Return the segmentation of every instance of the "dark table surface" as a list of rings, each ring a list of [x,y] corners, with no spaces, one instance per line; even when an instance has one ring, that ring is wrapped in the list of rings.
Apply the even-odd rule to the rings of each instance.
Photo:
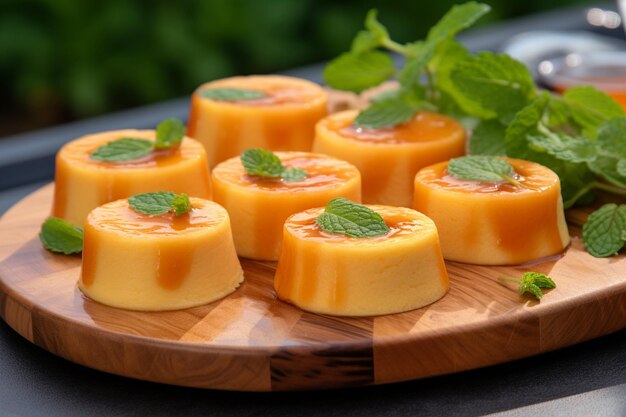
[[[276,416],[415,415],[474,416],[494,413],[499,416],[626,416],[626,330],[558,351],[497,366],[423,380],[351,390],[293,393],[236,393],[175,387],[128,379],[85,368],[57,357],[27,342],[5,324],[0,321],[0,416],[172,416]],[[52,179],[53,155],[62,144],[85,133],[122,128],[145,128],[153,126],[165,117],[187,117],[188,99],[184,98],[0,140],[0,214],[21,197]],[[520,32],[537,29],[570,29],[584,27],[584,8],[576,7],[512,21],[471,32],[461,39],[471,49],[497,49],[503,41]],[[292,71],[288,74],[320,81],[321,64]]]

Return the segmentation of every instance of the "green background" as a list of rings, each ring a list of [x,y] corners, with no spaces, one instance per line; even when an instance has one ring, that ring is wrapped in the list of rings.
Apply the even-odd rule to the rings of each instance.
[[[390,30],[392,37],[399,41],[410,41],[422,37],[428,29],[456,1],[442,0],[437,1],[239,0],[140,1],[118,0],[93,1],[85,0],[0,0],[0,70],[2,99],[0,103],[0,135],[26,130],[190,94],[196,86],[209,80],[236,74],[269,73],[329,59],[347,49],[353,36],[361,26],[367,10],[374,7],[379,10],[379,18]],[[493,11],[479,22],[483,24],[582,1],[569,0],[486,1],[493,6]]]

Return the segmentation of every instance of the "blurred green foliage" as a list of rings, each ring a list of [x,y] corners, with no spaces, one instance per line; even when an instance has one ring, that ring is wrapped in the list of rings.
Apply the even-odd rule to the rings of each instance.
[[[409,41],[423,36],[427,30],[455,1],[447,0],[438,1],[310,0],[192,0],[185,1],[147,0],[140,1],[122,0],[93,1],[84,0],[0,0],[0,89],[3,99],[0,104],[1,134],[148,103],[188,94],[202,82],[234,74],[269,73],[328,59],[347,49],[353,36],[361,26],[367,9],[378,7],[380,19],[391,29],[394,39]],[[484,23],[576,2],[572,0],[487,1],[494,9]]]

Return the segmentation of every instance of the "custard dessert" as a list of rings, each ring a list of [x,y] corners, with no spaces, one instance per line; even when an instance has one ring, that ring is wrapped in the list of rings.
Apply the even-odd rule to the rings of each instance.
[[[387,128],[361,128],[354,125],[358,110],[349,110],[327,116],[317,124],[313,151],[333,156],[347,161],[355,165],[361,173],[363,182],[362,197],[365,203],[411,207],[413,199],[413,181],[416,173],[423,167],[464,154],[466,132],[459,123],[447,116],[428,112],[420,112],[407,123]]]
[[[202,198],[210,198],[210,175],[205,152],[201,144],[192,139],[185,137],[178,147],[167,149],[155,149],[138,158],[120,161],[109,161],[96,159],[92,156],[98,149],[120,139],[136,139],[155,142],[155,130],[118,130],[88,135],[75,140],[63,146],[56,156],[55,185],[52,216],[62,218],[75,225],[82,225],[89,212],[102,204],[141,193],[167,189],[177,193],[183,193]]]
[[[285,223],[283,234],[283,243],[275,277],[274,286],[278,297],[308,311],[324,314],[347,316],[366,316],[398,313],[422,307],[438,300],[448,291],[449,283],[435,225],[428,217],[414,210],[402,207],[372,205],[367,207],[380,215],[389,229],[386,233],[373,237],[354,237],[325,231],[317,224],[317,218],[324,212],[324,208],[311,209],[292,215]]]
[[[259,147],[274,151],[310,151],[312,147],[315,123],[327,114],[327,94],[319,85],[305,80],[286,76],[269,75],[265,76],[242,76],[223,79],[204,84],[197,89],[192,96],[187,135],[200,141],[206,149],[210,166],[236,156],[248,148]]]
[[[235,252],[228,215],[225,209],[210,201],[197,198],[190,198],[191,210],[179,215],[171,211],[160,215],[150,215],[135,211],[130,207],[127,199],[118,200],[94,209],[87,217],[84,230],[83,260],[79,287],[86,296],[103,304],[124,309],[153,311],[181,309],[212,302],[232,293],[243,280],[243,272]]]
[[[349,163],[325,155],[302,152],[276,152],[275,155],[286,168],[293,170],[302,170],[307,177],[288,179],[278,177],[272,178],[252,175],[246,171],[240,157],[230,159],[218,165],[213,169],[212,178],[213,195],[214,201],[225,207],[231,218],[237,253],[243,257],[261,260],[274,260],[278,259],[284,221],[292,214],[306,209],[323,205],[330,199],[337,197],[344,197],[359,202],[361,197],[361,179],[358,170]]]
[[[553,171],[539,164],[522,160],[504,158],[513,168],[512,181],[475,181],[457,178],[448,172],[448,162],[439,163],[423,169],[415,177],[414,208],[430,217],[437,225],[445,259],[467,263],[489,265],[507,265],[518,264],[558,254],[566,248],[570,240],[564,215],[559,178]]]

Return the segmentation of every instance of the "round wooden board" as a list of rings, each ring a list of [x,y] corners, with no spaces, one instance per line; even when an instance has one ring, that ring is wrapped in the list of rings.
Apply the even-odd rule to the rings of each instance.
[[[50,206],[52,185],[48,185],[22,200],[0,219],[0,312],[7,323],[28,340],[57,355],[86,366],[124,376],[178,385],[230,390],[265,391],[350,387],[393,382],[455,372],[504,362],[567,346],[626,327],[626,266],[623,255],[606,259],[594,259],[583,250],[578,227],[572,227],[573,243],[563,258],[523,268],[477,266],[447,262],[452,288],[443,299],[427,307],[406,313],[368,318],[347,318],[323,316],[305,312],[276,299],[272,286],[275,263],[242,260],[246,281],[232,296],[208,305],[174,312],[137,312],[111,308],[85,298],[76,287],[81,257],[51,254],[41,247],[37,234]],[[518,276],[526,269],[549,273],[559,285],[539,302],[519,297],[514,287],[500,283],[496,278],[501,275]],[[585,213],[569,213],[570,220],[580,220]]]

